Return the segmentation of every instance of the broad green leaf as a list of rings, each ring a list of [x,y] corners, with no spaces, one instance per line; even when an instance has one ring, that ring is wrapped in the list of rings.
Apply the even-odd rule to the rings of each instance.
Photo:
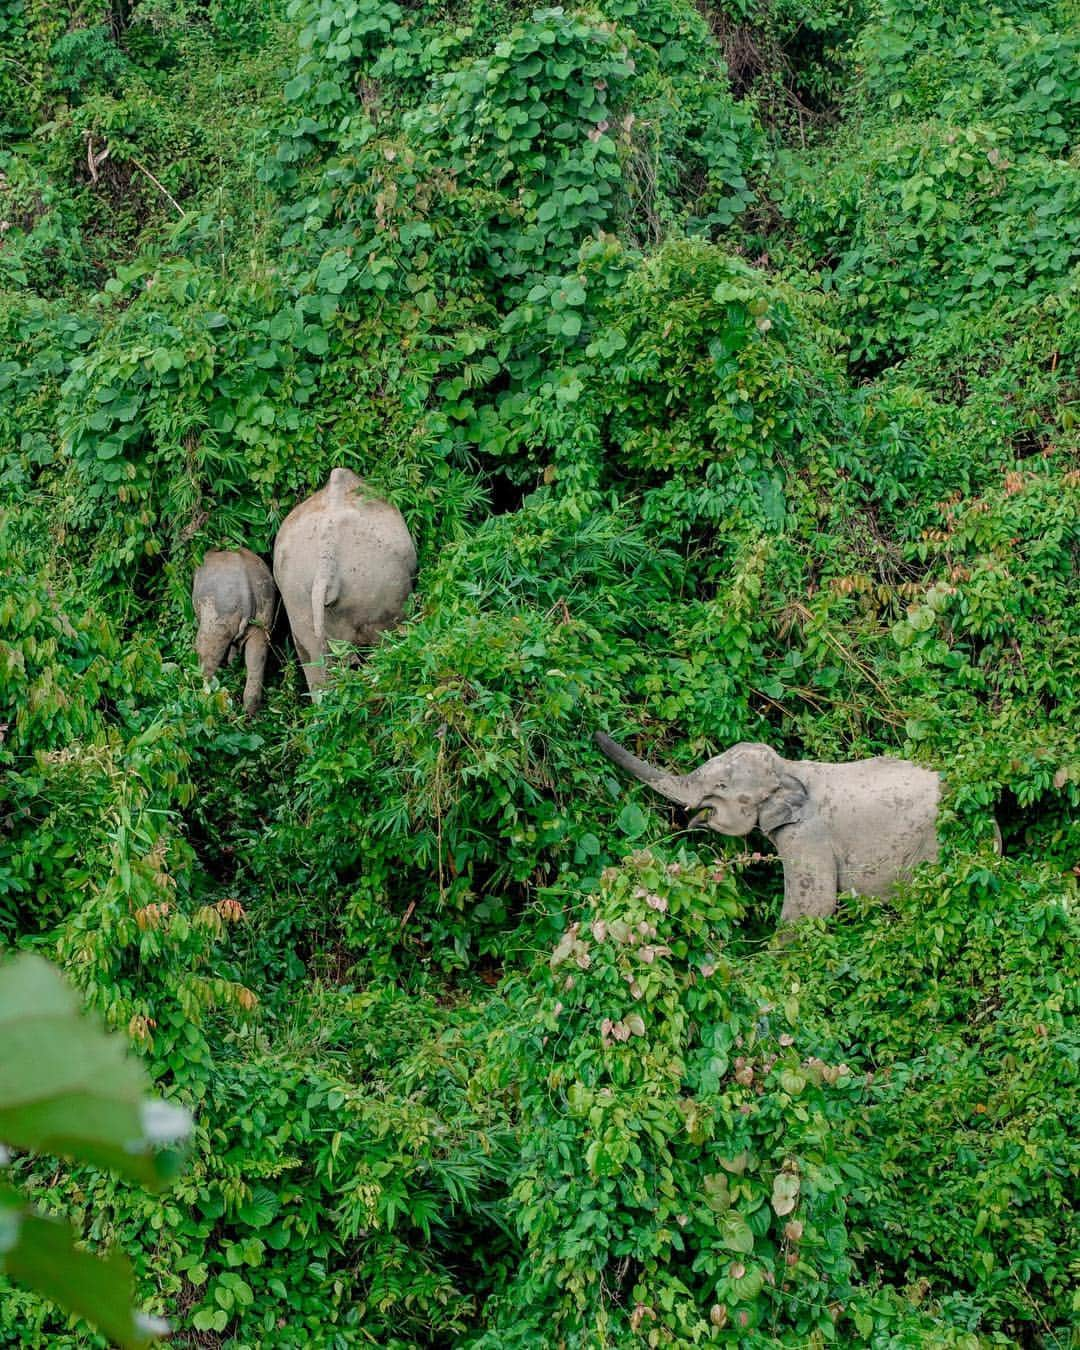
[[[260,1228],[271,1222],[276,1215],[279,1208],[279,1198],[271,1191],[264,1187],[254,1187],[250,1201],[237,1210],[237,1218],[255,1228]]]
[[[717,1226],[719,1243],[724,1247],[748,1255],[754,1248],[754,1235],[746,1219],[736,1211],[730,1210],[719,1217]]]
[[[176,1172],[176,1155],[156,1153],[157,1146],[183,1141],[192,1130],[188,1112],[167,1102],[145,1100],[146,1079],[138,1062],[128,1055],[121,1039],[108,1036],[97,1022],[82,1013],[76,996],[53,967],[36,955],[24,954],[0,967],[0,1141],[15,1147],[72,1158],[115,1170],[155,1188]]]
[[[800,1179],[796,1174],[789,1172],[781,1172],[774,1178],[771,1201],[773,1209],[778,1216],[784,1216],[792,1212],[796,1205],[800,1190]]]
[[[578,847],[582,854],[586,856],[595,856],[599,854],[601,850],[601,845],[599,840],[594,833],[588,832],[581,836],[578,842]]]
[[[618,828],[628,839],[635,839],[641,836],[647,826],[647,818],[639,806],[635,803],[628,803],[619,814],[617,821]]]
[[[113,1342],[127,1350],[139,1350],[168,1329],[166,1323],[133,1311],[131,1273],[126,1259],[118,1252],[100,1258],[75,1246],[76,1234],[68,1224],[40,1216],[26,1209],[15,1193],[5,1189],[0,1190],[0,1271],[11,1280],[29,1288],[67,1310],[90,1321]]]
[[[757,1297],[764,1285],[764,1279],[761,1267],[753,1267],[741,1274],[732,1278],[731,1291],[735,1298],[741,1302],[747,1302]]]
[[[729,1208],[731,1201],[727,1178],[721,1173],[706,1175],[703,1181],[703,1187],[705,1194],[705,1203],[712,1210],[719,1213]]]

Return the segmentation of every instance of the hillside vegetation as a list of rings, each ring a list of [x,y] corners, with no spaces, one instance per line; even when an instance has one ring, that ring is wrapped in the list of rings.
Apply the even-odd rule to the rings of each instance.
[[[188,1347],[866,1346],[1066,1349],[1080,1320],[1077,878],[1080,867],[1080,7],[1075,0],[619,0],[543,10],[512,0],[0,0],[0,938],[51,957],[143,1058],[159,1093],[194,1110],[197,1136],[189,1168],[163,1198],[135,1192],[108,1172],[16,1155],[9,1176],[99,1250],[114,1241],[132,1256],[142,1302]],[[596,728],[683,770],[741,739],[819,761],[898,753],[944,773],[943,853],[888,902],[854,898],[776,942],[782,874],[761,843],[685,832],[686,817],[616,774],[591,741]],[[341,464],[399,505],[417,542],[420,572],[406,622],[311,701],[285,628],[276,633],[264,710],[246,721],[236,666],[205,688],[194,657],[191,576],[207,548],[245,545],[267,557],[281,519]],[[61,1349],[107,1342],[26,1290],[0,1282],[0,1345]]]

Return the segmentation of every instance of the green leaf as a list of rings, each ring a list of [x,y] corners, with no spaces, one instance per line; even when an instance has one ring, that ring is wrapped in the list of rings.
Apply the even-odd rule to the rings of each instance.
[[[308,352],[314,355],[325,355],[329,349],[329,339],[326,330],[317,326],[309,325],[304,328],[303,338],[305,346]]]
[[[618,828],[629,839],[635,839],[640,837],[647,827],[647,816],[636,803],[628,803],[619,814],[617,821]]]
[[[246,1307],[251,1306],[254,1300],[254,1295],[249,1284],[242,1280],[237,1278],[231,1282],[231,1287],[236,1303],[241,1307]]]
[[[764,1277],[761,1267],[752,1267],[743,1274],[732,1278],[731,1285],[732,1294],[739,1302],[748,1302],[757,1297],[764,1285]]]
[[[731,1201],[727,1178],[721,1173],[707,1175],[704,1179],[703,1187],[705,1194],[705,1203],[712,1210],[718,1213],[722,1212],[730,1207]]]
[[[763,475],[757,480],[756,485],[764,514],[769,523],[778,527],[784,523],[786,515],[786,499],[782,485],[775,477]]]
[[[280,1205],[278,1198],[273,1192],[264,1187],[257,1187],[253,1189],[251,1200],[239,1208],[237,1216],[241,1221],[255,1228],[264,1227],[273,1220],[277,1213]]]
[[[800,1190],[800,1178],[792,1172],[781,1172],[774,1178],[771,1201],[773,1209],[778,1216],[784,1216],[792,1212],[796,1206]]]
[[[724,1247],[745,1254],[752,1252],[754,1245],[754,1235],[746,1219],[736,1211],[730,1210],[720,1216],[717,1226],[719,1243]]]
[[[0,1190],[0,1271],[13,1281],[31,1289],[70,1312],[85,1318],[124,1350],[139,1350],[168,1329],[166,1324],[133,1311],[131,1272],[125,1257],[116,1252],[102,1259],[75,1246],[76,1235],[68,1224],[40,1216],[24,1208],[16,1194],[6,1189]]]
[[[75,995],[56,970],[39,956],[24,954],[0,968],[0,1140],[16,1147],[68,1157],[114,1170],[155,1188],[175,1172],[176,1156],[158,1155],[154,1146],[185,1140],[192,1128],[188,1112],[169,1103],[144,1100],[145,1078],[139,1063],[128,1055],[121,1039],[107,1036],[101,1026],[82,1013]]]

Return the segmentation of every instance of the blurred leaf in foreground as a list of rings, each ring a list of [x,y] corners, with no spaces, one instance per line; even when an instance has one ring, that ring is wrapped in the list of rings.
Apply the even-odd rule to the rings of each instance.
[[[155,1188],[176,1172],[180,1155],[162,1146],[181,1144],[191,1132],[191,1115],[170,1103],[144,1099],[145,1077],[138,1063],[127,1055],[123,1044],[82,1012],[76,996],[55,969],[38,956],[24,954],[0,967],[0,1142],[19,1148],[51,1153],[115,1170]],[[14,1190],[0,1187],[0,1272],[89,1320],[122,1347],[140,1347],[168,1328],[165,1323],[133,1311],[130,1268],[120,1253],[100,1258],[75,1247],[76,1235],[68,1224],[33,1213]]]

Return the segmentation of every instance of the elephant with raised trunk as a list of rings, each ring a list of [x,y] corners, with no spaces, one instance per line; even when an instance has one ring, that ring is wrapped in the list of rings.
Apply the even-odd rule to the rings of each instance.
[[[839,891],[853,890],[864,895],[886,897],[897,881],[921,862],[938,859],[937,815],[942,783],[938,774],[905,760],[885,756],[839,764],[786,760],[764,744],[740,743],[683,776],[652,767],[600,732],[595,741],[608,758],[656,791],[692,812],[691,828],[709,828],[728,836],[745,836],[758,827],[771,842],[784,865],[783,922],[833,913]]]
[[[243,705],[245,712],[252,715],[261,703],[264,674],[278,591],[268,566],[250,550],[244,548],[232,551],[209,550],[194,576],[192,598],[198,624],[195,646],[204,678],[209,680],[224,662],[231,664],[240,649],[244,652],[246,671]]]
[[[277,535],[274,550],[274,576],[282,596],[309,690],[326,683],[325,659],[330,639],[367,646],[373,644],[381,633],[399,622],[412,587],[416,564],[415,549],[405,521],[395,506],[371,493],[359,477],[349,469],[334,468],[326,485],[288,514]]]

